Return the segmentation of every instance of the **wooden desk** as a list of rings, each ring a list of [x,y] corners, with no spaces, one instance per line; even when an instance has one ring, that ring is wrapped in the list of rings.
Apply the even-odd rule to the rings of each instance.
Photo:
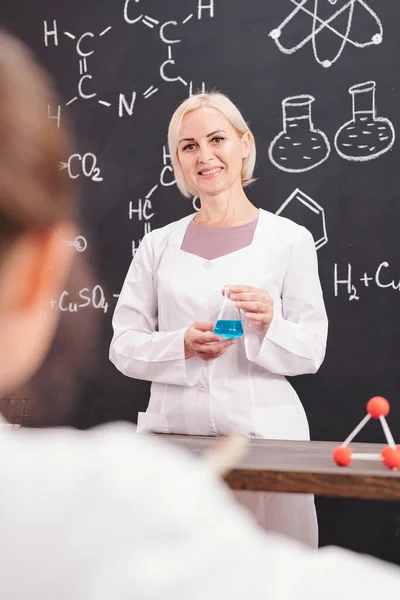
[[[400,500],[400,471],[391,471],[382,462],[354,460],[349,467],[339,467],[333,462],[332,451],[339,444],[334,442],[277,441],[254,439],[249,442],[247,453],[234,469],[226,477],[227,484],[234,490],[266,491],[300,493],[312,493],[317,495],[388,500]],[[218,438],[195,436],[173,435],[162,435],[169,442],[184,447],[197,456],[218,442]],[[356,453],[379,453],[384,445],[360,443],[355,443],[350,446]]]

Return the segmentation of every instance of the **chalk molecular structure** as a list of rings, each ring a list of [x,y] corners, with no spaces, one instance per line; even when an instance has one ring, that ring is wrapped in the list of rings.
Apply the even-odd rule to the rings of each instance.
[[[353,459],[364,460],[381,460],[385,465],[391,469],[396,469],[400,468],[400,445],[397,447],[385,418],[388,414],[390,410],[390,404],[384,397],[377,396],[370,399],[366,406],[367,410],[367,414],[342,444],[334,449],[333,454],[333,460],[340,466],[347,466],[351,463]],[[371,417],[380,420],[388,445],[384,448],[380,454],[368,453],[353,453],[348,446],[353,439],[361,430],[370,419]]]
[[[311,41],[314,57],[318,64],[325,68],[331,67],[341,56],[347,43],[359,48],[365,48],[371,45],[376,45],[381,43],[383,39],[383,28],[380,19],[364,0],[341,0],[337,4],[337,0],[330,0],[322,2],[318,0],[289,0],[295,7],[279,26],[271,31],[269,35],[275,42],[280,51],[286,54],[292,54]],[[319,47],[318,39],[319,33],[329,31],[331,35],[331,47],[335,47],[333,56],[324,58],[320,56],[322,51]],[[351,37],[354,18],[356,22],[363,20],[361,30],[365,29],[366,38],[362,40]],[[304,31],[303,37],[296,41],[294,45],[288,46],[301,30],[303,24],[298,18],[305,15],[308,17],[311,31]],[[344,16],[347,20],[347,24],[343,33],[340,26],[336,26],[336,21]],[[284,36],[285,30],[294,18],[294,26],[291,33]],[[330,17],[328,8],[332,4]],[[333,42],[336,41],[336,48]]]

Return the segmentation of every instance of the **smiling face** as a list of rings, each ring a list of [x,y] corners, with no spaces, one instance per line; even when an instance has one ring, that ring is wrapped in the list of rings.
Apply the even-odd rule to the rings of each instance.
[[[246,133],[241,136],[232,124],[219,110],[209,107],[202,107],[186,114],[183,118],[179,136],[178,157],[183,173],[191,189],[196,190],[197,196],[215,195],[241,184],[242,160],[248,155],[250,134]]]

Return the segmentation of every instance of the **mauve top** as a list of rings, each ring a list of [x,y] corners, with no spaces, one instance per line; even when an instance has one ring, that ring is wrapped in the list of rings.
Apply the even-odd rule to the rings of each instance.
[[[241,225],[230,227],[211,227],[196,223],[194,220],[191,220],[187,228],[181,249],[185,251],[199,256],[207,260],[211,260],[238,250],[243,248],[251,244],[259,217],[247,223]]]

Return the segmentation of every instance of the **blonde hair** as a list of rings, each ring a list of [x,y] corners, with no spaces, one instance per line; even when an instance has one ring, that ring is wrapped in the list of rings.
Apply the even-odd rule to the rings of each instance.
[[[256,180],[252,178],[256,160],[256,149],[254,137],[242,115],[239,110],[227,96],[219,92],[211,91],[206,93],[199,93],[195,94],[181,103],[175,111],[170,121],[168,131],[168,145],[175,177],[178,188],[185,197],[196,196],[198,192],[191,188],[185,177],[180,164],[178,156],[178,148],[179,134],[183,118],[188,113],[202,107],[214,108],[223,114],[232,124],[240,137],[248,131],[250,135],[250,147],[248,156],[243,159],[241,174],[241,179],[243,188]]]

